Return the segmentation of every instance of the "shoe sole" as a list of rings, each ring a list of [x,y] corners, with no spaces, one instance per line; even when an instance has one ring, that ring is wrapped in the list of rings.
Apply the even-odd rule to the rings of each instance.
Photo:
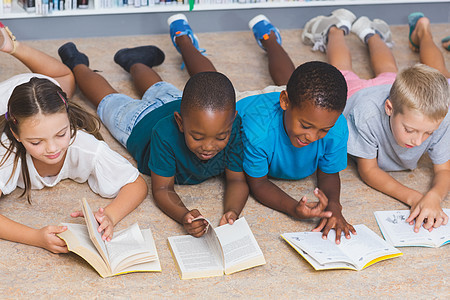
[[[310,33],[312,25],[315,24],[318,19],[321,19],[325,17],[326,16],[318,16],[308,21],[305,25],[301,36],[302,42],[306,45],[314,45],[313,35],[314,34]]]
[[[253,29],[254,26],[261,21],[265,20],[266,21],[270,23],[269,19],[264,15],[262,14],[256,16],[249,21],[248,25],[250,29]]]
[[[306,23],[302,34],[302,42],[307,45],[314,45],[315,41],[314,40],[314,34],[311,33],[312,26],[320,19],[326,18],[332,16],[336,17],[340,20],[343,19],[344,23],[347,23],[347,20],[352,20],[347,24],[343,24],[346,26],[350,29],[352,24],[356,18],[356,16],[350,11],[346,9],[337,9],[333,11],[332,12],[330,16],[323,16],[323,15],[315,17]]]
[[[167,22],[169,26],[174,22],[178,20],[185,20],[187,23],[187,17],[183,14],[179,13],[181,14],[177,14],[173,15],[167,19]]]

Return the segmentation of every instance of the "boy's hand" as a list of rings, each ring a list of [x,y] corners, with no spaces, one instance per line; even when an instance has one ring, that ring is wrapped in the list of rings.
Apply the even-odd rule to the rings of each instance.
[[[235,222],[238,217],[238,216],[235,211],[229,210],[231,211],[226,212],[222,217],[220,221],[219,226],[226,225],[224,224],[228,224],[232,225]]]
[[[193,209],[184,215],[183,218],[182,223],[187,232],[191,235],[195,237],[201,237],[206,231],[208,224],[208,223],[205,219],[193,220],[199,217],[203,217],[200,212],[196,209]]]
[[[328,204],[328,200],[324,193],[320,190],[317,187],[314,191],[314,195],[319,199],[319,202],[307,203],[307,199],[305,195],[298,203],[295,209],[296,216],[301,219],[306,219],[316,217],[324,218],[328,218],[332,216],[332,212],[328,211],[324,211]]]
[[[439,197],[434,197],[428,193],[419,201],[415,204],[411,206],[411,215],[405,220],[411,225],[413,225],[415,220],[414,232],[418,232],[422,223],[424,228],[430,231],[442,225],[447,224],[449,218],[443,211],[440,205],[440,201]]]
[[[60,238],[56,234],[63,232],[67,230],[67,226],[47,226],[38,230],[39,238],[41,242],[40,246],[43,248],[48,250],[53,253],[68,253],[69,251],[65,242]]]
[[[354,234],[357,234],[353,226],[348,223],[342,215],[340,207],[333,208],[329,207],[333,215],[329,218],[322,218],[317,227],[311,231],[318,232],[323,230],[322,238],[327,239],[328,234],[331,229],[335,229],[336,233],[336,238],[335,240],[336,244],[340,244],[341,237],[342,231],[343,231],[346,238],[349,239],[351,238],[350,232]]]
[[[97,229],[100,234],[103,230],[104,231],[102,235],[102,240],[110,242],[113,236],[114,225],[111,219],[106,215],[104,210],[103,208],[99,208],[99,209],[94,215],[96,219],[99,224],[99,226]],[[78,211],[71,213],[71,217],[84,217],[83,212],[81,211]]]

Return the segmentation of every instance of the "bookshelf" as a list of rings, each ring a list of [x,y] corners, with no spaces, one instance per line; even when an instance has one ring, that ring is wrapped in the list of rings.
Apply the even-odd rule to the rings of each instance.
[[[345,6],[349,5],[353,6],[366,5],[397,4],[413,4],[448,3],[450,8],[450,0],[351,0],[270,0],[266,2],[265,0],[235,0],[241,2],[227,3],[203,4],[194,4],[194,11],[231,10],[253,9],[282,8],[316,7],[327,6]],[[174,12],[189,12],[189,5],[174,1],[169,4],[152,4],[145,6],[136,7],[132,6],[116,6],[109,8],[105,8],[101,7],[101,0],[89,0],[89,8],[64,10],[54,10],[46,14],[38,14],[34,12],[27,12],[18,4],[18,0],[12,0],[12,8],[10,12],[3,10],[3,5],[1,5],[0,10],[1,19],[31,18],[42,17],[79,16],[94,15],[103,15],[149,13]],[[234,0],[212,0],[207,2],[219,2],[232,1]],[[261,1],[254,3],[240,3],[246,1]],[[7,0],[0,0],[1,3]],[[149,0],[154,2],[156,0]]]
[[[189,11],[189,4],[158,4],[149,6],[129,7],[98,8],[98,3],[106,0],[89,0],[89,8],[58,11],[54,11],[46,15],[41,15],[34,13],[28,13],[17,4],[17,0],[13,0],[12,12],[4,12],[0,5],[0,20],[13,28],[16,35],[22,40],[72,37],[85,37],[123,35],[162,34],[167,32],[166,18],[177,12],[186,13],[192,26],[196,27],[196,32],[247,30],[247,23],[250,18],[260,13],[265,14],[282,29],[299,28],[299,24],[315,15],[327,14],[337,7],[343,7],[351,10],[358,15],[366,15],[370,17],[381,17],[391,24],[405,24],[407,13],[414,11],[421,11],[428,15],[432,15],[434,23],[447,23],[450,9],[450,0],[301,0],[297,1],[289,0],[269,0],[269,2],[245,3],[239,3],[195,4],[193,11]],[[199,0],[203,1],[234,1],[232,0]],[[266,1],[264,0],[233,0],[237,1]]]

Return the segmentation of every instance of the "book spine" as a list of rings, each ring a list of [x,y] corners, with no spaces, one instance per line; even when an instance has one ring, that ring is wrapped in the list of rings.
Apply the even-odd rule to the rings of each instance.
[[[89,7],[89,3],[88,0],[77,0],[77,8],[81,9],[85,9]]]

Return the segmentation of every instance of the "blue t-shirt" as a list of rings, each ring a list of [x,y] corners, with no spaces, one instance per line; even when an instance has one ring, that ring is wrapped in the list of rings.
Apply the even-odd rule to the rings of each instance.
[[[279,102],[280,92],[274,92],[247,97],[237,102],[238,115],[241,115],[244,130],[244,170],[249,176],[257,178],[267,175],[271,177],[285,179],[301,179],[313,174],[318,168],[325,173],[331,174],[336,173],[346,168],[347,164],[347,148],[348,130],[345,118],[341,115],[325,137],[301,148],[294,147],[291,142],[284,128],[283,118],[284,114]]]
[[[242,172],[243,154],[243,149],[241,133],[241,118],[237,116],[233,124],[230,138],[226,147],[215,156],[207,161],[202,161],[193,153],[188,148],[185,142],[184,134],[180,132],[174,117],[174,112],[180,109],[180,101],[173,101],[162,106],[152,111],[139,121],[133,129],[127,142],[127,149],[133,156],[137,162],[139,171],[145,174],[151,175],[150,170],[159,175],[165,177],[170,177],[174,176],[176,184],[197,184],[211,177],[216,176],[224,172],[225,168],[237,172]]]

